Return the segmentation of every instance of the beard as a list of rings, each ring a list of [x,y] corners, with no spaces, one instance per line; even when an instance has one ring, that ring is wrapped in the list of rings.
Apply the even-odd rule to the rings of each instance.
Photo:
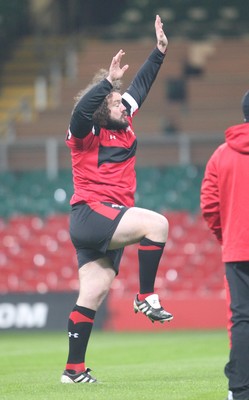
[[[117,131],[122,130],[126,130],[128,128],[129,124],[130,123],[126,120],[120,120],[114,119],[109,117],[106,122],[105,128],[109,130],[113,130]]]

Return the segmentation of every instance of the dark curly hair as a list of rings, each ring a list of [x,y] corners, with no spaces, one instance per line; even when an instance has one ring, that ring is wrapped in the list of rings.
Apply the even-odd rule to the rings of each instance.
[[[113,88],[100,105],[94,113],[93,116],[93,120],[94,124],[105,127],[107,126],[107,122],[109,118],[110,112],[108,108],[108,100],[109,99],[113,92],[118,92],[120,93],[122,83],[121,80],[117,80],[113,82]],[[101,81],[107,77],[108,75],[108,70],[104,69],[100,69],[94,76],[91,82],[86,88],[82,90],[76,95],[75,99],[75,103],[74,107],[76,106],[82,97]]]
[[[110,115],[110,111],[108,107],[108,98],[110,98],[111,94],[111,92],[103,101],[101,104],[94,113],[93,116],[93,123],[103,127],[106,127],[107,123],[108,120]]]

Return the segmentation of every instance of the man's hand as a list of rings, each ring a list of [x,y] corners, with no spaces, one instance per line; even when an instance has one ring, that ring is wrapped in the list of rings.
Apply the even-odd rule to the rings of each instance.
[[[107,77],[107,78],[112,85],[113,81],[118,80],[122,78],[125,72],[128,68],[129,67],[126,63],[121,69],[120,64],[121,60],[123,55],[125,55],[125,51],[121,50],[113,57],[111,64],[109,68],[109,73]]]
[[[163,24],[159,15],[156,16],[155,25],[155,29],[157,40],[157,46],[159,50],[163,53],[165,53],[168,45],[168,40],[164,32],[163,28]]]

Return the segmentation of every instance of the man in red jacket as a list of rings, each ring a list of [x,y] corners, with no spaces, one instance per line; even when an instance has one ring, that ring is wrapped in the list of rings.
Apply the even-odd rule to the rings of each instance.
[[[222,246],[222,260],[225,264],[225,278],[227,295],[228,315],[228,329],[230,340],[230,357],[225,369],[225,374],[228,378],[229,388],[228,400],[249,400],[249,394],[249,192],[248,188],[249,180],[249,91],[247,91],[242,100],[242,106],[244,117],[244,123],[229,127],[225,133],[226,141],[216,149],[207,164],[201,188],[201,208],[204,219]]]

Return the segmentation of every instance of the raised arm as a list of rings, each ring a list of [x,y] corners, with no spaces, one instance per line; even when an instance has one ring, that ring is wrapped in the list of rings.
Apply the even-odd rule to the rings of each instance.
[[[109,72],[107,78],[107,79],[112,85],[114,82],[114,81],[122,79],[123,76],[125,72],[129,67],[127,64],[122,67],[120,65],[122,58],[125,54],[125,52],[121,49],[113,58],[109,68]]]
[[[131,116],[142,104],[146,98],[156,78],[164,59],[168,44],[168,40],[164,32],[163,28],[163,24],[159,15],[157,15],[155,21],[155,30],[157,43],[156,47],[145,62],[140,68],[131,84],[123,95],[123,99],[124,103],[129,111]]]
[[[160,51],[165,54],[168,44],[168,40],[164,32],[163,28],[163,24],[159,15],[156,16],[155,25],[155,30],[157,41],[157,47],[159,50]]]

